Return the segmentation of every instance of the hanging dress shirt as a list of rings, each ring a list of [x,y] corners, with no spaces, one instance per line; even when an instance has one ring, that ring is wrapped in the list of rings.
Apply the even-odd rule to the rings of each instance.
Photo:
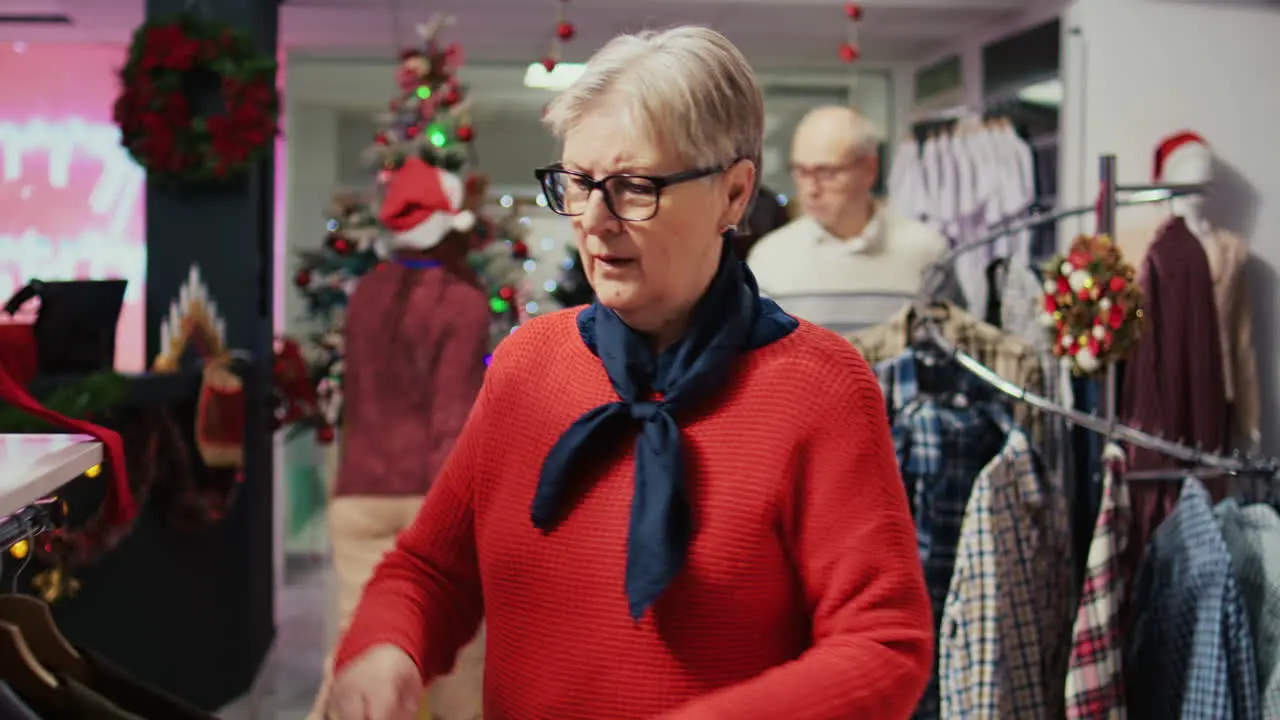
[[[1103,471],[1100,506],[1088,554],[1073,631],[1066,686],[1066,717],[1070,720],[1126,720],[1125,692],[1122,668],[1124,650],[1122,617],[1127,574],[1124,562],[1130,527],[1130,510],[1128,490],[1122,479],[1126,458],[1124,450],[1110,443],[1103,452]]]
[[[1243,507],[1232,497],[1220,503],[1215,509],[1231,558],[1233,570],[1247,609],[1254,640],[1263,718],[1280,718],[1280,516],[1270,505],[1259,503]]]
[[[1062,492],[1038,472],[1027,435],[1012,429],[1002,450],[982,471],[975,482],[964,517],[954,571],[939,634],[939,674],[942,718],[961,720],[1057,720],[1063,712],[1067,641],[1071,629],[1069,512]]]
[[[920,152],[919,144],[912,138],[902,140],[895,151],[888,184],[888,205],[896,213],[902,217],[919,221],[925,218],[929,209],[929,199]]]
[[[883,389],[899,464],[917,526],[918,544],[934,615],[934,631],[939,628],[956,558],[956,549],[968,499],[981,469],[1002,449],[1010,422],[1005,406],[992,398],[992,391],[955,363],[918,368],[914,352],[909,350],[875,367]],[[937,676],[935,672],[914,717],[918,720],[933,720],[939,717]]]
[[[941,218],[941,162],[940,151],[937,136],[926,139],[922,147],[921,154],[929,210],[923,220],[941,233],[943,227],[943,222]]]
[[[1232,570],[1232,559],[1210,504],[1210,495],[1197,478],[1185,479],[1178,504],[1154,533],[1135,578],[1132,606],[1135,613],[1125,665],[1130,717],[1139,720],[1261,720],[1256,662],[1248,616]]]

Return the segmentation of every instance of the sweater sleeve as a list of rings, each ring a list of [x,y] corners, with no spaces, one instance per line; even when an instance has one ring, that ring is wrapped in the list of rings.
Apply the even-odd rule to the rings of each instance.
[[[794,661],[772,669],[751,680],[701,697],[665,716],[665,720],[821,720],[904,720],[911,716],[932,671],[932,619],[914,528],[888,429],[881,392],[866,363],[858,358],[848,388],[829,391],[807,434],[809,441],[796,449],[797,477],[782,500],[782,527],[812,618],[813,646]]]
[[[375,645],[390,644],[403,650],[413,658],[426,682],[449,671],[459,649],[475,635],[484,611],[475,540],[475,520],[471,479],[481,468],[477,467],[482,456],[490,385],[486,383],[437,482],[432,486],[413,524],[398,536],[394,549],[383,558],[364,591],[348,629],[339,644],[334,660],[336,672]]]

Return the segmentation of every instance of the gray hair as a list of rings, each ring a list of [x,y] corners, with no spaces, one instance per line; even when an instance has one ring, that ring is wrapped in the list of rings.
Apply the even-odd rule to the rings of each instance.
[[[579,120],[602,102],[623,101],[634,127],[648,132],[679,155],[681,160],[701,168],[724,166],[743,158],[752,161],[759,170],[762,153],[764,125],[763,95],[746,57],[724,36],[708,27],[681,26],[659,31],[650,30],[616,36],[591,57],[582,76],[549,104],[543,121],[561,141]]]

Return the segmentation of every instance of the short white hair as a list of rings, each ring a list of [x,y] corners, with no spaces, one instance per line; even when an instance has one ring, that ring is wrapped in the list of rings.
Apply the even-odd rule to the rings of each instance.
[[[622,102],[634,128],[667,145],[682,161],[700,168],[722,167],[745,158],[757,166],[757,185],[763,144],[764,122],[763,95],[754,73],[745,57],[725,36],[707,27],[680,26],[660,31],[650,30],[614,37],[591,57],[582,76],[549,104],[543,121],[560,140],[586,115],[603,103]]]
[[[884,135],[875,123],[859,112],[855,111],[852,118],[850,130],[854,139],[852,149],[856,157],[878,156],[880,147],[884,140]]]

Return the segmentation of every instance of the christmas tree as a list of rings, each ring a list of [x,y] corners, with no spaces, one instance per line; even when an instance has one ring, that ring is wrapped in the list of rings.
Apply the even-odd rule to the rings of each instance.
[[[553,299],[562,307],[570,307],[592,303],[594,299],[593,291],[588,281],[578,253],[576,247],[571,246],[566,249],[566,257],[562,263],[560,276],[551,294]]]
[[[298,422],[299,427],[316,427],[318,439],[328,442],[341,419],[343,364],[342,331],[346,304],[359,278],[382,262],[386,255],[385,232],[378,222],[377,207],[386,184],[407,158],[417,157],[431,165],[462,175],[474,162],[474,131],[468,119],[467,92],[457,75],[464,58],[458,43],[443,44],[438,37],[451,20],[439,17],[417,28],[423,45],[400,52],[396,76],[398,92],[379,119],[380,126],[366,154],[375,183],[368,195],[340,194],[334,198],[326,226],[327,235],[322,248],[301,254],[294,282],[306,300],[307,314],[317,328],[303,349],[316,391],[318,413]],[[521,224],[505,217],[496,221],[482,218],[475,226],[470,263],[489,294],[493,314],[492,337],[494,346],[539,307],[525,277],[531,259]],[[478,175],[466,179],[466,208],[478,212],[488,182]]]

